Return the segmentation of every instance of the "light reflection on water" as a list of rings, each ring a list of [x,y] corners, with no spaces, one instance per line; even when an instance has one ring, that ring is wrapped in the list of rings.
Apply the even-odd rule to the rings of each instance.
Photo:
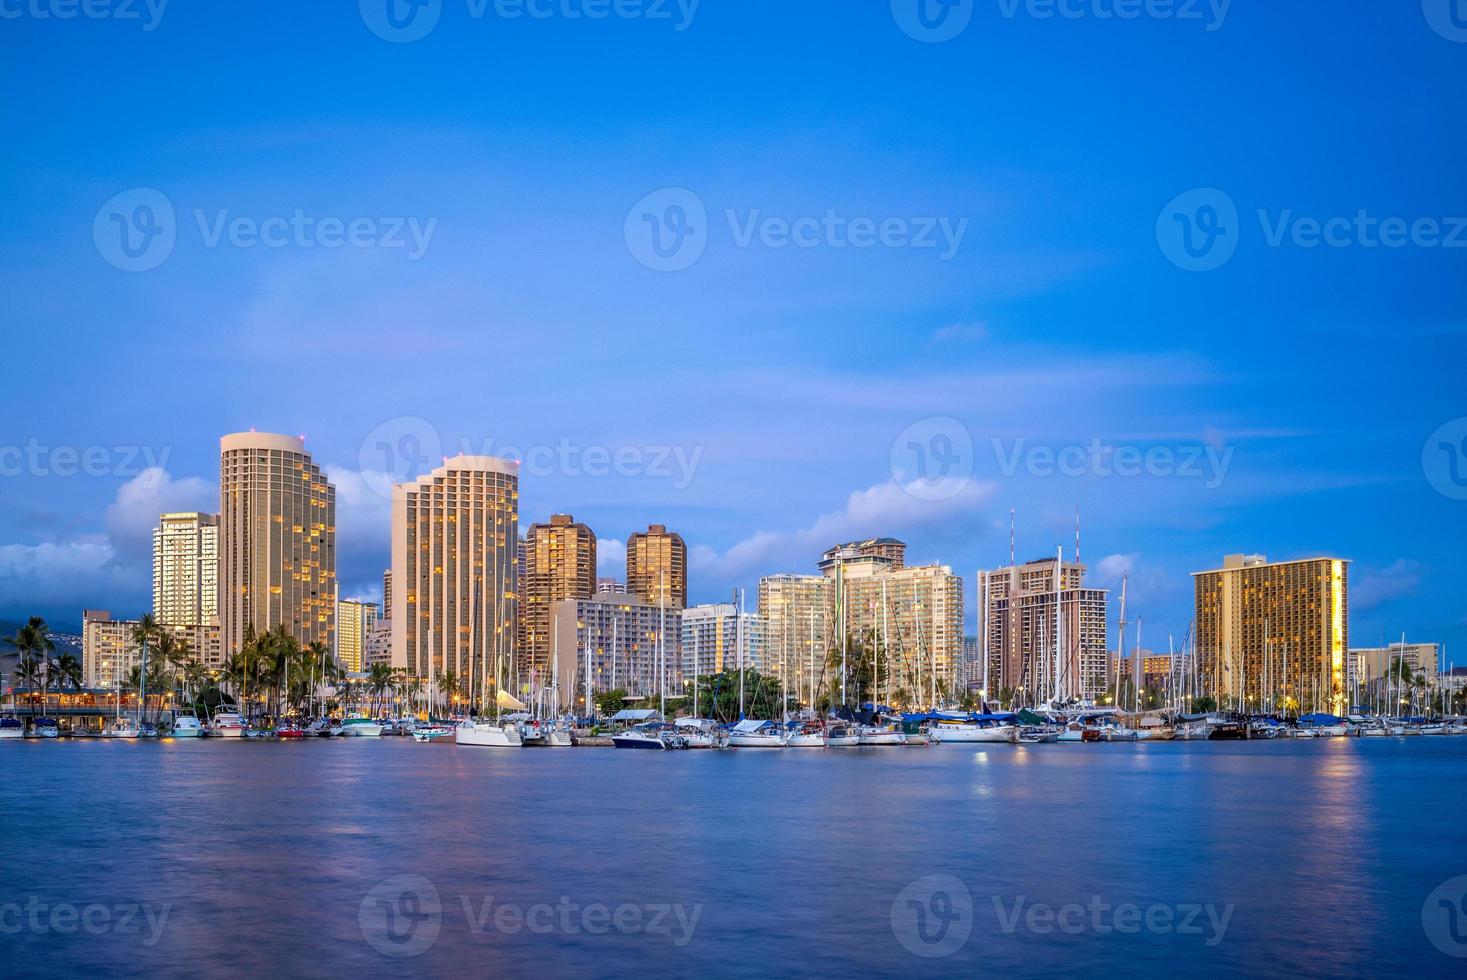
[[[1425,940],[1419,914],[1426,895],[1442,880],[1467,871],[1467,850],[1452,820],[1467,770],[1467,739],[896,748],[829,752],[658,753],[463,749],[391,739],[262,744],[226,742],[1,744],[0,901],[170,905],[162,941],[146,947],[137,935],[58,935],[26,928],[0,937],[0,974],[185,975],[375,971],[456,977],[472,964],[493,964],[496,972],[601,975],[639,971],[685,974],[714,962],[719,975],[818,974],[909,975],[918,970],[1071,975],[1079,968],[1129,974],[1174,969],[1386,976],[1441,972],[1453,965]],[[1215,947],[1196,936],[1005,931],[1001,912],[1015,903],[1084,903],[1234,906],[1228,929]],[[561,901],[702,909],[687,945],[647,932],[516,931],[472,918],[486,906],[554,904]],[[420,875],[437,891],[441,932],[419,956],[390,960],[365,939],[359,917],[373,887],[395,875]],[[971,938],[948,957],[919,960],[894,929],[893,906],[904,889],[930,875],[953,875],[971,897]]]

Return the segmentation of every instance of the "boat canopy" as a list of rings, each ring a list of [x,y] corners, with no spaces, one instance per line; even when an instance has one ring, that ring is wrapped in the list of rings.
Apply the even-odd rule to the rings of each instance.
[[[653,709],[623,709],[611,717],[610,722],[641,722],[658,718],[658,712]]]
[[[1299,717],[1301,723],[1312,725],[1332,725],[1340,723],[1342,719],[1328,713],[1316,712]]]
[[[1040,714],[1032,711],[1025,707],[1018,712],[1014,716],[1021,725],[1045,725],[1050,723],[1051,719],[1046,716]]]
[[[751,733],[773,725],[774,723],[767,720],[751,719],[742,719],[733,727],[732,731],[738,733]]]

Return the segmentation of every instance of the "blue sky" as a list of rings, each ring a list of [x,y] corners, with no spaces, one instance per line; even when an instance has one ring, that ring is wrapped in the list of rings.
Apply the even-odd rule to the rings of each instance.
[[[463,0],[441,0],[426,36],[400,44],[372,32],[387,2],[220,5],[184,1],[60,20],[56,0],[1,4],[4,221],[0,226],[8,380],[0,395],[0,619],[36,612],[73,625],[86,605],[134,615],[148,605],[147,532],[160,509],[215,505],[218,436],[244,428],[301,433],[338,484],[340,575],[346,594],[374,595],[388,552],[385,485],[406,454],[570,446],[523,480],[523,522],[566,510],[594,526],[610,566],[627,534],[655,520],[680,530],[694,549],[693,598],[713,601],[771,571],[812,570],[819,551],[840,538],[892,533],[965,575],[1007,562],[1009,508],[1016,508],[1020,559],[1072,549],[1075,506],[1084,514],[1083,556],[1107,587],[1126,571],[1147,647],[1187,631],[1192,573],[1237,550],[1353,559],[1352,640],[1434,639],[1467,655],[1467,572],[1460,560],[1466,511],[1439,444],[1463,438],[1467,231],[1449,220],[1467,214],[1466,38],[1437,1],[1160,6],[1189,16],[1119,18],[1116,0],[1069,2],[1052,18],[1042,0],[964,0],[949,41],[907,32],[917,0],[789,3],[717,0],[590,20],[584,0],[555,0],[538,19]],[[1190,272],[1176,230],[1222,201],[1221,267]],[[171,208],[172,248],[141,272],[115,246],[123,226],[159,228]],[[677,271],[659,271],[646,233],[671,230],[685,203],[702,209]],[[1155,455],[1137,476],[1119,476],[1067,446]],[[1414,230],[1400,247],[1370,246],[1355,217]],[[308,229],[264,246],[250,233],[299,212]],[[946,483],[923,484],[912,442],[948,464]],[[56,448],[100,449],[90,473],[73,473]],[[892,235],[859,249],[842,236],[864,220]],[[333,247],[321,221],[357,222],[358,242]],[[1339,244],[1310,247],[1310,224],[1334,219]],[[623,472],[598,475],[587,452],[623,453]],[[781,244],[781,220],[806,231],[810,247]],[[1050,472],[1045,453],[1068,451],[1066,472]]]

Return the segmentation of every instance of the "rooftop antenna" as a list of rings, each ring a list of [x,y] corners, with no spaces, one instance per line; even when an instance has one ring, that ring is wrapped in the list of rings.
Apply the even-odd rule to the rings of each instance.
[[[1075,564],[1079,566],[1081,559],[1080,536],[1080,508],[1077,503],[1076,508],[1075,537]]]
[[[1011,507],[1010,534],[1010,567],[1016,565],[1015,548],[1015,509]]]

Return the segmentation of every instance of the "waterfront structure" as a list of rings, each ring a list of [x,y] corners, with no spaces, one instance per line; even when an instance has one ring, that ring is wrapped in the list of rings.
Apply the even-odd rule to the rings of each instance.
[[[281,625],[303,645],[318,642],[328,649],[334,649],[337,590],[335,540],[335,489],[307,452],[301,437],[252,432],[227,435],[221,439],[219,543],[219,616],[225,654],[238,652],[249,629],[261,634]]]
[[[701,676],[744,668],[764,673],[768,668],[765,655],[766,644],[765,619],[757,613],[745,611],[741,614],[733,603],[692,605],[681,612],[681,670],[684,678],[691,680],[694,675]]]
[[[1110,680],[1111,653],[1108,649],[1108,591],[1085,587],[1086,566],[1078,562],[1064,562],[1058,555],[981,573],[979,583],[981,636],[986,636],[987,689],[990,694],[1005,690],[1013,692],[1020,703],[1039,703],[1050,699],[1097,698],[1104,694]]]
[[[590,598],[596,591],[597,540],[593,531],[583,523],[577,523],[571,515],[556,514],[546,523],[536,523],[529,528],[525,538],[520,613],[519,673],[533,684],[548,684],[553,673],[551,623],[553,604],[561,600]]]
[[[83,610],[82,648],[83,687],[112,690],[119,684],[127,685],[131,671],[141,663],[141,645],[136,638],[135,632],[141,621],[136,619],[114,619],[109,611],[102,610]],[[217,625],[159,625],[173,637],[175,642],[186,648],[188,657],[196,660],[207,670],[219,670],[223,665],[220,629]]]
[[[1348,609],[1348,560],[1327,557],[1270,563],[1264,555],[1226,555],[1222,568],[1193,574],[1196,602],[1196,648],[1203,688],[1229,704],[1256,708],[1266,704],[1301,710],[1326,710],[1340,715],[1347,709]]]
[[[449,672],[457,681],[457,692],[482,705],[505,680],[512,662],[515,615],[514,564],[518,538],[518,467],[495,456],[457,456],[412,482],[393,486],[392,508],[392,608],[385,614],[391,624],[392,665],[423,681],[433,697],[445,695],[441,682]]]
[[[219,516],[195,512],[163,513],[153,532],[153,615],[158,623],[174,626],[188,626],[219,623],[219,573]]]
[[[651,524],[646,532],[636,532],[629,536],[626,551],[626,584],[628,594],[639,596],[645,602],[656,605],[664,601],[671,608],[681,609],[687,605],[687,548],[681,536],[668,530],[662,524]]]
[[[766,671],[785,679],[786,686],[805,706],[814,704],[826,676],[829,654],[836,646],[836,581],[824,575],[779,574],[761,578],[758,585],[757,610],[764,624]]]
[[[337,608],[337,637],[336,658],[339,665],[350,673],[365,670],[367,644],[379,618],[379,610],[376,603],[358,600],[339,600]]]
[[[627,595],[627,588],[625,583],[610,577],[602,577],[597,579],[596,586],[596,594]]]
[[[633,697],[655,697],[665,689],[669,696],[681,694],[682,680],[680,644],[682,610],[667,604],[647,603],[637,596],[600,593],[587,598],[558,600],[551,609],[559,664],[558,674],[562,696],[579,704],[584,695],[588,657],[592,694],[621,689]]]

